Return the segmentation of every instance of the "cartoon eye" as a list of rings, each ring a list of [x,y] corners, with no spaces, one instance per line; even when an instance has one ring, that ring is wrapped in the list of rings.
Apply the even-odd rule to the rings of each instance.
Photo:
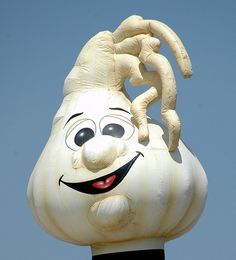
[[[115,137],[120,138],[124,135],[125,131],[123,127],[124,126],[122,126],[118,124],[112,123],[107,125],[103,128],[102,133],[104,135],[109,135]]]
[[[101,120],[100,125],[100,130],[103,135],[109,135],[113,137],[120,138],[126,140],[130,138],[133,135],[134,131],[134,127],[131,122],[128,121],[128,119],[124,118],[121,116],[111,115],[113,116],[106,116]]]
[[[66,143],[69,148],[73,150],[77,150],[87,141],[95,136],[96,128],[95,124],[92,120],[88,119],[86,119],[81,122],[81,121],[78,123],[72,126],[69,130],[66,137]]]

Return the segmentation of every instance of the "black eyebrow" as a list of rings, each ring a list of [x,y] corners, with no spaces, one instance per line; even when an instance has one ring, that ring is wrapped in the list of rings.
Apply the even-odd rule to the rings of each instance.
[[[110,108],[108,109],[114,110],[118,110],[128,113],[129,114],[131,113],[126,110],[122,108],[116,107],[112,108]]]
[[[64,126],[65,127],[68,122],[75,117],[79,116],[83,114],[83,112],[79,113],[77,113],[72,115],[67,121]]]

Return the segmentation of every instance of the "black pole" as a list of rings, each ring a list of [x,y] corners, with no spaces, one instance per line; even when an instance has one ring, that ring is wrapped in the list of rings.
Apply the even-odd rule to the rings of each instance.
[[[92,260],[125,260],[135,259],[140,258],[138,259],[153,260],[165,260],[165,254],[163,249],[151,249],[147,250],[142,250],[134,251],[120,252],[104,254],[96,255],[92,257]]]

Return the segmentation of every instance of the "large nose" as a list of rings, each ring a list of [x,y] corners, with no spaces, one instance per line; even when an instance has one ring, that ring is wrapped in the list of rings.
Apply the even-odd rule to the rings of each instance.
[[[98,170],[103,169],[107,167],[112,164],[115,160],[117,158],[122,155],[125,151],[125,143],[120,139],[115,138],[110,136],[104,136],[99,136],[91,139],[85,143],[82,149],[81,160],[82,158],[83,163],[86,167],[87,169],[92,170]]]

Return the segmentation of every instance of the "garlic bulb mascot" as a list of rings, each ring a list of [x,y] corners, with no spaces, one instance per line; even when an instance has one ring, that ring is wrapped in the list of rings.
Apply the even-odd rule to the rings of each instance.
[[[164,259],[164,243],[180,236],[191,229],[199,218],[203,210],[207,193],[207,179],[201,164],[180,139],[180,120],[175,110],[176,100],[176,87],[175,78],[170,63],[159,51],[162,42],[153,36],[159,37],[171,50],[184,77],[191,77],[191,64],[187,53],[180,39],[167,25],[155,20],[145,20],[139,16],[130,16],[113,32],[105,31],[99,33],[89,40],[80,53],[73,68],[65,80],[63,102],[54,118],[50,137],[34,169],[28,185],[27,195],[33,215],[42,228],[57,238],[71,243],[91,246],[93,259],[118,259],[138,256],[147,259]],[[123,86],[127,77],[133,86],[148,85],[147,91],[131,101]],[[147,116],[147,108],[161,98],[161,114],[164,125],[157,122]],[[154,70],[147,70],[148,65]]]

